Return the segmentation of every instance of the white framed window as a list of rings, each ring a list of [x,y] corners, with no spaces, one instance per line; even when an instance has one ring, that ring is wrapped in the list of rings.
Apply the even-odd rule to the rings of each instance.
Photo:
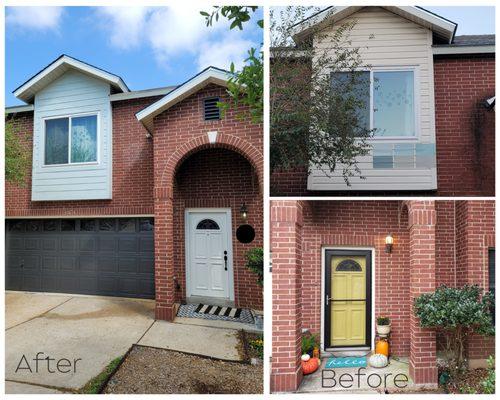
[[[44,133],[43,138],[44,142],[43,151],[43,166],[50,166],[72,165],[87,164],[94,164],[98,163],[99,149],[99,117],[98,113],[91,113],[87,114],[83,114],[53,117],[43,119],[43,125]]]
[[[417,80],[417,72],[416,67],[377,67],[369,70],[356,71],[357,75],[353,89],[354,93],[362,105],[358,112],[359,121],[366,125],[366,129],[373,130],[373,140],[416,139],[418,135],[418,96],[419,90]],[[351,72],[334,72],[332,76],[334,89],[337,82],[343,83],[349,79]]]

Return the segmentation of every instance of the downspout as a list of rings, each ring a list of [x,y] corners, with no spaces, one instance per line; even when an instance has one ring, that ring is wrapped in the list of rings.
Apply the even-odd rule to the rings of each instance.
[[[454,219],[454,244],[453,249],[454,253],[453,258],[454,256],[454,287],[457,287],[457,258],[456,253],[457,241],[456,243],[457,238],[456,229],[457,229],[456,224],[456,201],[453,201],[454,209],[454,215],[453,213]]]

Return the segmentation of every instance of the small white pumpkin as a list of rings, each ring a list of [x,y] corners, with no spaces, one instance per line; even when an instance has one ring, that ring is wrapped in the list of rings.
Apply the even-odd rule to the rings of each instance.
[[[304,354],[301,356],[301,360],[305,362],[309,361],[310,357],[310,355],[308,354]]]
[[[369,362],[370,366],[377,368],[382,368],[388,365],[388,360],[386,356],[382,354],[374,354],[369,358]]]

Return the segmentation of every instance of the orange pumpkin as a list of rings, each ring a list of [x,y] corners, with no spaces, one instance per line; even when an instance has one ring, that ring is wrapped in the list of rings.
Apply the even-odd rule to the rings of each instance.
[[[389,357],[389,344],[387,340],[381,339],[377,341],[375,351],[376,354],[382,354],[386,356],[387,357]]]
[[[314,372],[318,369],[319,365],[319,359],[317,358],[312,358],[307,361],[301,361],[303,374],[306,375],[310,374]]]

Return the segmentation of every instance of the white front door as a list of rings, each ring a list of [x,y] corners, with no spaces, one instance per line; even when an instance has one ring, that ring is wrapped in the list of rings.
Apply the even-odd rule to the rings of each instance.
[[[210,297],[221,299],[234,300],[232,289],[233,281],[231,231],[231,220],[230,209],[188,209],[186,213],[186,265],[187,297],[195,296]]]

